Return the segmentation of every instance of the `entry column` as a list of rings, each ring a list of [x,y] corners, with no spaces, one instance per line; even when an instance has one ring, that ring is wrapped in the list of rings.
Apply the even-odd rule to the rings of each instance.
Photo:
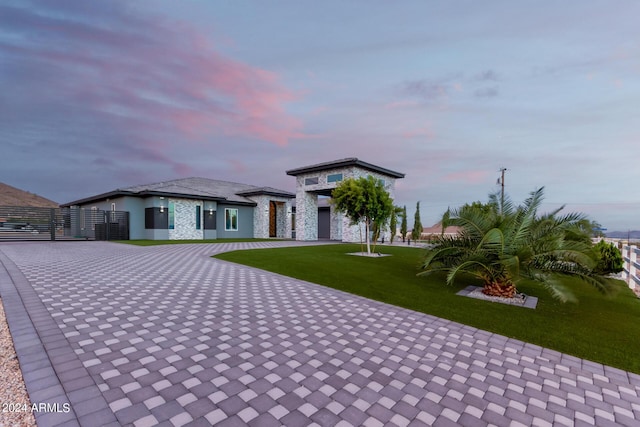
[[[296,195],[296,240],[307,241],[314,241],[318,239],[318,198],[317,194],[311,193],[303,190],[302,188],[298,187]]]

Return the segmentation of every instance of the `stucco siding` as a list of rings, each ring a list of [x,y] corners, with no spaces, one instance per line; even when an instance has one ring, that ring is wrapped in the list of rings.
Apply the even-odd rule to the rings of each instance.
[[[253,213],[254,207],[250,206],[231,205],[218,203],[217,218],[217,238],[254,238],[253,221]],[[238,210],[238,231],[225,230],[225,210],[226,208]]]

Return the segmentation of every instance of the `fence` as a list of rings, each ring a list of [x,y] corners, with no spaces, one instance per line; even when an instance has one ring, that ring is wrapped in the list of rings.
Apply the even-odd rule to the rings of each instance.
[[[121,211],[104,211],[95,209],[65,208],[8,207],[0,205],[0,240],[67,240],[71,239],[112,240],[129,240],[129,213]]]
[[[627,283],[632,290],[637,286],[640,286],[640,278],[638,275],[640,272],[640,265],[638,262],[638,255],[640,255],[640,249],[635,245],[626,245],[624,243],[620,249],[624,260],[624,269],[622,273],[622,277]]]

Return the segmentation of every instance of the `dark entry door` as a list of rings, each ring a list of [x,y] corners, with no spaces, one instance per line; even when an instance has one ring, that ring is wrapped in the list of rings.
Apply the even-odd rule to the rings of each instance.
[[[318,239],[330,239],[330,207],[320,207],[318,210]]]
[[[270,201],[269,206],[269,237],[277,237],[277,207],[276,202],[272,201]]]

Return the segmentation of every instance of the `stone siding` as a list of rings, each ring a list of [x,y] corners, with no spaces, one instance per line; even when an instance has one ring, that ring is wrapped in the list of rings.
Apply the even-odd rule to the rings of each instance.
[[[306,191],[304,185],[304,178],[297,177],[296,210],[296,240],[318,240],[318,210],[317,203],[318,197],[317,195]],[[302,178],[302,185],[299,183]]]
[[[391,198],[395,198],[395,178],[355,166],[331,169],[323,171],[304,174],[296,176],[296,240],[317,240],[318,225],[317,208],[317,195],[313,191],[331,190],[343,181],[331,182],[327,181],[328,176],[340,173],[343,175],[343,179],[365,177],[370,175],[385,182],[385,188],[389,193]],[[361,236],[360,225],[351,225],[349,218],[338,212],[335,212],[332,205],[331,210],[331,239],[340,240],[344,242],[360,242]],[[309,178],[318,178],[318,184],[305,185],[305,180]],[[388,241],[390,234],[388,228],[379,236]],[[363,241],[365,229],[364,224],[361,224]]]
[[[201,217],[200,230],[196,230],[196,206],[201,206],[201,215],[204,211],[203,205],[202,201],[183,199],[169,199],[169,202],[173,202],[175,206],[174,215],[174,229],[169,229],[169,239],[173,240],[194,239],[203,239],[204,237],[203,231],[204,219]]]
[[[263,195],[249,197],[258,205],[254,209],[253,218],[254,238],[269,238],[270,224],[270,201],[278,202],[276,212],[276,238],[290,238],[292,233],[291,226],[291,200],[287,198]]]

